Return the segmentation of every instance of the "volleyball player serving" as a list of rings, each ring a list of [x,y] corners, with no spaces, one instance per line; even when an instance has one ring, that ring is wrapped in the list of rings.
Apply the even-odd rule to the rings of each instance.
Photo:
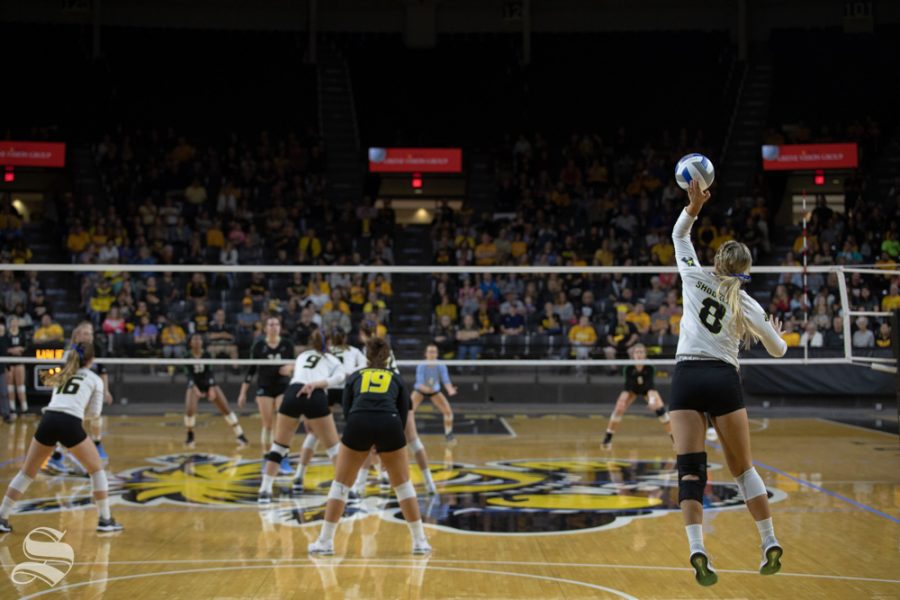
[[[691,227],[711,195],[694,180],[688,189],[689,204],[679,216],[672,233],[679,273],[683,282],[684,313],[676,354],[670,414],[677,457],[680,505],[690,546],[690,560],[698,583],[708,586],[717,582],[717,575],[710,562],[702,537],[703,494],[707,481],[707,455],[705,451],[706,420],[703,413],[709,413],[716,428],[729,469],[757,526],[762,542],[761,574],[770,575],[780,571],[783,550],[775,537],[765,484],[752,465],[748,416],[743,402],[738,358],[740,343],[748,346],[758,339],[772,356],[780,357],[786,353],[786,343],[780,338],[781,323],[776,319],[770,320],[759,304],[740,288],[749,279],[752,255],[746,245],[732,240],[721,245],[715,255],[713,273],[703,272],[690,239]]]

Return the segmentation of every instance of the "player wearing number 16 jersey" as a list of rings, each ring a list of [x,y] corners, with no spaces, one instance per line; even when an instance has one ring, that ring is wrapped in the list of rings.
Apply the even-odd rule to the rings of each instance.
[[[746,245],[732,240],[721,245],[716,253],[713,272],[702,271],[690,239],[690,229],[711,194],[692,181],[688,190],[690,203],[679,216],[672,233],[679,274],[682,278],[684,311],[676,355],[670,413],[677,457],[680,505],[690,546],[690,561],[700,585],[711,585],[718,581],[704,546],[702,532],[703,494],[707,481],[707,456],[705,450],[706,419],[703,413],[709,413],[722,444],[728,466],[756,524],[762,541],[761,574],[768,575],[778,572],[783,551],[775,537],[765,484],[753,466],[750,448],[749,422],[742,396],[738,357],[740,345],[761,341],[771,355],[781,357],[786,351],[786,345],[779,335],[781,324],[776,320],[772,323],[758,303],[740,288],[748,280],[752,257]]]

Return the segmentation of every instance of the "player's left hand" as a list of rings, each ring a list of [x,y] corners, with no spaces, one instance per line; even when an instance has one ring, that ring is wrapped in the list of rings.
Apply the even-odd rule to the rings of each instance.
[[[455,396],[457,393],[457,387],[451,384],[448,384],[445,386],[449,396]]]
[[[783,332],[783,322],[776,316],[772,314],[771,322],[774,329],[776,333],[780,336]]]
[[[687,191],[691,207],[693,207],[698,212],[709,199],[710,199],[711,195],[708,189],[704,190],[701,190],[700,183],[697,179],[693,179],[690,183]]]
[[[315,389],[318,389],[315,385],[311,383],[307,383],[298,391],[297,396],[298,397],[305,395],[310,396]]]
[[[104,393],[104,401],[106,405],[112,405],[113,401],[113,397],[111,393],[107,390],[105,390]]]

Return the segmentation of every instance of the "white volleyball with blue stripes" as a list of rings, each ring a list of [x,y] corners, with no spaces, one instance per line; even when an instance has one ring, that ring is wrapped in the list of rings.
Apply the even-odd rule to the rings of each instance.
[[[675,169],[676,183],[683,189],[687,190],[691,182],[696,179],[700,182],[701,189],[705,190],[711,186],[714,180],[715,174],[715,170],[711,161],[704,155],[697,153],[694,153],[683,156],[678,162]]]

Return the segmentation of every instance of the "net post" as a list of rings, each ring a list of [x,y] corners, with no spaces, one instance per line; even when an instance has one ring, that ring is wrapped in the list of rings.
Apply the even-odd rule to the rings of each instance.
[[[842,267],[838,267],[836,270],[838,274],[838,282],[839,292],[841,299],[843,324],[844,328],[844,358],[849,361],[852,356],[852,338],[851,334],[850,309],[849,299],[845,277],[845,273]]]
[[[895,398],[897,405],[897,409],[898,425],[900,425],[900,326],[900,310],[894,310],[891,317],[892,325],[891,332],[893,353],[898,368],[895,373]],[[900,437],[900,429],[898,429],[898,437]]]

